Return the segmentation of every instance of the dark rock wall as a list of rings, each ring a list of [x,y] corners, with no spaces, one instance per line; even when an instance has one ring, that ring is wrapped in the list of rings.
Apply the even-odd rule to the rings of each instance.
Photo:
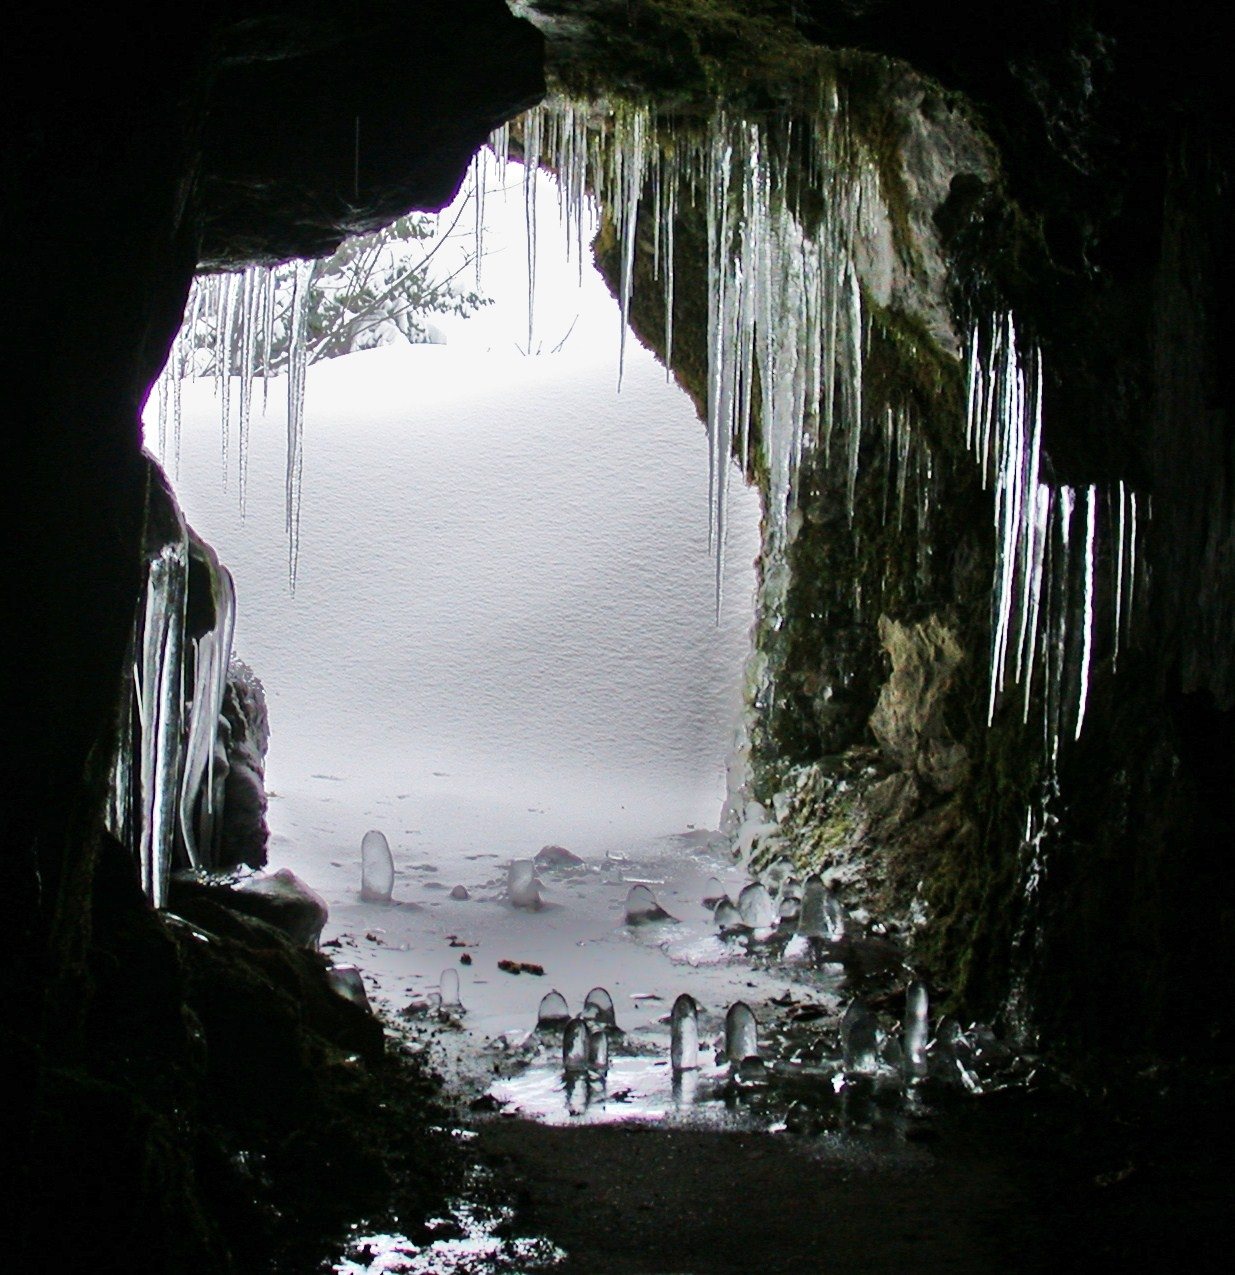
[[[950,262],[950,302],[957,327],[1009,306],[1045,355],[1047,477],[1076,486],[1124,480],[1150,498],[1146,584],[1131,648],[1113,669],[1109,640],[1099,633],[1087,724],[1078,744],[1064,748],[1045,833],[1031,851],[1022,846],[1026,809],[1044,802],[1041,741],[1006,709],[986,728],[992,534],[990,502],[962,445],[961,372],[896,308],[876,317],[857,517],[851,532],[844,513],[843,475],[816,463],[802,476],[802,529],[790,550],[792,582],[782,624],[756,631],[763,668],[750,741],[754,795],[774,810],[801,859],[829,865],[854,904],[888,907],[911,923],[915,960],[957,1004],[1077,1051],[1132,1048],[1203,1052],[1230,1036],[1230,978],[1211,981],[1231,932],[1235,888],[1222,849],[1235,839],[1235,777],[1230,680],[1235,661],[1231,486],[1235,476],[1229,385],[1220,354],[1229,338],[1230,148],[1217,108],[1221,82],[1202,5],[1148,18],[1098,4],[988,10],[960,4],[944,14],[889,2],[794,6],[799,35],[903,56],[963,98],[999,157],[993,174],[959,175],[935,219]],[[935,466],[932,526],[890,526],[878,412],[910,393]],[[703,226],[679,226],[674,358],[680,381],[704,400]],[[649,345],[664,348],[656,286],[649,281],[633,319]],[[634,7],[630,25],[665,21],[668,2]],[[721,5],[689,5],[709,13],[695,34],[717,33]],[[614,246],[601,236],[599,261],[616,278]]]
[[[178,327],[190,280],[200,261],[223,266],[329,250],[348,232],[448,200],[485,133],[542,93],[541,38],[496,0],[347,0],[142,6],[124,2],[96,7],[24,6],[7,15],[0,50],[0,232],[6,255],[0,322],[11,525],[5,702],[9,721],[22,723],[5,755],[0,887],[10,912],[11,994],[0,1022],[5,1053],[21,1074],[2,1107],[7,1199],[20,1223],[6,1228],[17,1265],[34,1258],[53,1226],[93,1269],[224,1269],[224,1245],[202,1209],[208,1174],[232,1175],[223,1152],[212,1162],[197,1140],[189,1029],[177,951],[136,890],[134,869],[100,827],[142,566],[140,556],[149,469],[140,454],[139,410]],[[238,966],[234,977],[248,987],[257,1019],[263,981]],[[31,1202],[57,1200],[54,1218]]]

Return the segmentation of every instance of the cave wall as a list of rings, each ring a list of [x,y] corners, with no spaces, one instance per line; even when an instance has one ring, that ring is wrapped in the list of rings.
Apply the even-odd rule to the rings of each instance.
[[[177,330],[193,271],[330,251],[346,234],[449,202],[474,151],[491,129],[542,94],[542,38],[497,0],[280,0],[256,5],[210,0],[190,6],[26,6],[7,16],[0,54],[0,228],[7,259],[0,319],[11,519],[5,698],[11,734],[5,756],[0,884],[9,912],[12,991],[0,1021],[4,1050],[19,1072],[2,1108],[11,1258],[36,1262],[52,1228],[95,1270],[231,1269],[230,1247],[269,1222],[239,1207],[246,1189],[217,1143],[204,1136],[206,1105],[225,1124],[218,1076],[197,1065],[203,1009],[220,980],[201,973],[201,944],[172,937],[136,888],[136,867],[101,827],[108,775],[129,673],[126,660],[144,573],[142,551],[152,475],[141,449],[140,409]],[[306,1029],[294,997],[265,1007],[288,1030],[278,1044],[284,1079],[299,1086],[326,1046]],[[264,936],[220,979],[241,985],[252,1021],[262,1022],[263,989],[284,961]],[[238,1043],[221,1019],[207,1044],[221,1055]],[[269,1114],[237,1109],[233,1124],[254,1130]],[[219,1207],[233,1209],[225,1241]],[[312,1125],[308,1098],[297,1120]]]
[[[1200,5],[1150,19],[1100,5],[1035,6],[1033,21],[959,5],[946,16],[894,3],[794,6],[795,37],[908,58],[985,135],[995,159],[989,171],[959,171],[929,221],[948,264],[946,300],[958,339],[972,322],[1009,308],[1044,359],[1046,477],[1078,487],[1124,481],[1149,497],[1142,586],[1131,644],[1115,665],[1108,633],[1098,631],[1085,731],[1046,766],[1039,741],[1007,707],[986,726],[993,543],[990,495],[982,492],[963,442],[963,372],[947,346],[902,304],[883,308],[872,327],[871,387],[855,528],[846,525],[842,472],[815,459],[804,469],[786,602],[757,625],[751,682],[750,791],[777,831],[744,843],[754,865],[787,849],[802,865],[827,868],[851,905],[900,921],[915,962],[953,1006],[1072,1054],[1126,1052],[1132,1023],[1136,1050],[1210,1052],[1230,1036],[1229,998],[1208,980],[1232,931],[1232,879],[1221,848],[1232,841],[1235,780],[1229,676],[1235,664],[1231,564],[1233,427],[1219,353],[1231,330],[1223,280],[1230,246],[1230,143],[1215,115],[1220,80]],[[689,11],[699,20],[680,43],[656,39],[627,73],[641,88],[655,85],[672,62],[753,110],[793,103],[784,82],[726,74],[723,49],[745,38],[758,48],[743,65],[777,57],[761,39],[775,4],[750,12],[683,2],[645,4],[608,28],[612,48]],[[885,510],[890,472],[878,414],[907,393],[916,404],[936,477],[931,526],[892,526]],[[676,303],[674,371],[700,404],[706,400],[705,231],[700,217],[679,224]],[[665,348],[656,288],[649,278],[632,311],[637,330],[655,350]],[[597,258],[616,284],[616,246],[602,234]],[[904,127],[890,119],[882,135],[904,164]],[[579,84],[602,74],[584,61]],[[781,65],[807,60],[797,44]],[[1026,811],[1038,812],[1026,845]]]

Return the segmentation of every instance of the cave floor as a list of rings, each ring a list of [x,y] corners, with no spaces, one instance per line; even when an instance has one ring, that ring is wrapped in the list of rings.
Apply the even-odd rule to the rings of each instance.
[[[546,878],[553,906],[531,914],[505,903],[497,856],[475,856],[435,872],[405,871],[402,904],[362,904],[340,866],[326,951],[359,964],[393,1039],[429,1054],[457,1107],[458,1139],[473,1169],[469,1187],[418,1242],[358,1229],[333,1269],[346,1275],[479,1275],[547,1271],[596,1275],[708,1275],[732,1271],[1038,1271],[1057,1266],[1202,1271],[1223,1267],[1233,1238],[1228,1203],[1230,1152],[1221,1134],[1231,1086],[1219,1078],[1194,1089],[1179,1074],[1149,1077],[1132,1098],[1097,1102],[1045,1072],[1029,1085],[973,1096],[934,1080],[906,1088],[890,1070],[840,1083],[834,1065],[836,1014],[853,993],[898,1016],[906,975],[889,944],[850,950],[848,966],[719,940],[698,900],[714,872],[731,892],[742,877],[706,834],[691,832]],[[606,1083],[567,1085],[560,1072],[560,1037],[534,1030],[538,998],[557,985],[576,1012],[584,990],[599,982],[613,991],[620,1026]],[[759,1016],[761,1046],[778,1065],[768,1083],[737,1087],[712,1055],[727,1003],[747,998]],[[668,1063],[667,1007],[683,989],[701,1001],[701,1070],[675,1084]],[[622,925],[622,899],[636,881],[649,881],[676,920],[636,927]],[[431,1002],[443,967],[461,971],[464,1010],[440,1011]],[[459,903],[422,883],[467,867],[470,900]],[[544,974],[503,972],[502,959],[544,967]],[[795,1055],[809,1061],[800,1074],[781,1065]]]

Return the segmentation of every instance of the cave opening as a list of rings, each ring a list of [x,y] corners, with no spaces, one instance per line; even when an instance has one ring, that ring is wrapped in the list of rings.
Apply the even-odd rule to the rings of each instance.
[[[481,156],[422,248],[442,279],[474,274],[485,302],[468,315],[417,312],[433,339],[379,344],[368,327],[307,368],[297,451],[300,480],[294,589],[288,568],[286,374],[247,382],[235,369],[224,389],[200,352],[247,302],[188,303],[203,334],[182,333],[180,347],[197,349],[206,374],[159,386],[147,406],[146,439],[169,473],[188,523],[216,552],[236,588],[234,650],[263,682],[270,721],[268,870],[289,868],[324,896],[332,912],[326,939],[354,942],[377,929],[398,960],[369,951],[357,959],[390,1013],[437,979],[449,931],[510,957],[546,965],[575,1000],[601,980],[622,997],[635,976],[619,962],[563,962],[581,934],[599,942],[612,925],[613,893],[549,887],[545,907],[584,913],[565,934],[546,921],[544,937],[513,930],[503,908],[506,863],[558,844],[594,864],[703,854],[720,821],[739,722],[753,604],[759,497],[736,477],[728,492],[724,560],[718,576],[710,529],[708,445],[693,403],[635,338],[620,340],[621,310],[592,265],[577,258],[597,232],[596,212],[583,203],[566,219],[561,192],[548,171],[528,190],[520,163],[499,164]],[[506,979],[474,981],[463,971],[472,1032],[497,1035],[531,1013]],[[394,851],[396,910],[358,906],[361,837],[380,830]],[[449,902],[450,888],[462,886],[470,906]],[[233,353],[247,344],[242,330],[227,337]],[[724,871],[727,858],[714,850],[710,871]]]

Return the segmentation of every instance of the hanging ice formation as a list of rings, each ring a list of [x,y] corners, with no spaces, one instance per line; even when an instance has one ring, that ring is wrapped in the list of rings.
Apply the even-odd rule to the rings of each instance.
[[[612,219],[619,255],[620,375],[633,290],[641,205],[650,197],[653,271],[662,285],[667,371],[673,363],[674,229],[680,200],[704,204],[707,213],[709,314],[707,418],[710,458],[711,538],[716,558],[717,601],[724,570],[725,519],[731,458],[748,470],[758,447],[769,472],[766,506],[770,556],[786,544],[797,471],[806,449],[839,447],[856,474],[862,411],[863,303],[854,253],[855,241],[866,233],[878,191],[873,167],[859,154],[834,96],[823,104],[811,134],[786,147],[772,125],[733,117],[719,108],[701,129],[683,129],[644,106],[550,102],[525,114],[515,129],[504,128],[490,140],[500,163],[511,158],[512,136],[521,133],[526,175],[539,162],[556,171],[573,250],[582,262],[586,199],[593,197]],[[792,148],[805,156],[804,184],[819,198],[809,223],[784,193],[798,185],[787,155]],[[525,190],[534,191],[534,176],[525,176]]]
[[[308,357],[308,309],[312,262],[294,262],[290,268],[290,298],[280,299],[280,268],[251,266],[234,273],[200,275],[194,281],[186,304],[184,320],[155,389],[158,406],[158,445],[161,458],[178,472],[180,450],[182,381],[207,376],[213,381],[220,408],[222,474],[225,487],[230,477],[233,434],[235,439],[237,493],[242,515],[247,506],[248,446],[255,379],[261,378],[263,398],[276,369],[287,373],[287,433],[285,511],[289,553],[289,582],[294,592],[298,567],[300,497],[303,469],[304,388]],[[286,345],[286,356],[276,359],[275,351]]]
[[[975,327],[969,340],[966,441],[981,468],[983,486],[993,489],[996,559],[992,606],[988,723],[1015,688],[1020,687],[1022,719],[1028,723],[1036,690],[1044,748],[1051,765],[1057,760],[1061,739],[1080,737],[1086,716],[1097,633],[1099,596],[1110,598],[1109,646],[1113,668],[1130,637],[1138,588],[1141,507],[1138,495],[1121,480],[1112,488],[1087,487],[1081,490],[1049,483],[1042,476],[1043,374],[1040,351],[1021,351],[1014,318],[1007,314],[983,332]],[[1110,581],[1099,591],[1099,573],[1104,571]]]
[[[235,626],[235,590],[231,576],[210,547],[193,538],[189,553],[205,560],[208,575],[214,586],[214,625],[209,631],[189,639],[191,678],[186,676],[186,690],[191,690],[179,802],[180,835],[190,867],[205,868],[213,863],[220,801],[215,767],[219,722],[225,694]]]
[[[221,794],[215,767],[219,725],[231,655],[236,603],[231,578],[212,551],[188,529],[162,474],[151,463],[144,545],[146,572],[131,639],[131,688],[122,707],[105,817],[108,830],[135,855],[144,892],[155,906],[163,906],[173,862],[209,868],[216,860]],[[202,566],[201,579],[209,581],[211,628],[191,635],[186,624],[191,560]]]

